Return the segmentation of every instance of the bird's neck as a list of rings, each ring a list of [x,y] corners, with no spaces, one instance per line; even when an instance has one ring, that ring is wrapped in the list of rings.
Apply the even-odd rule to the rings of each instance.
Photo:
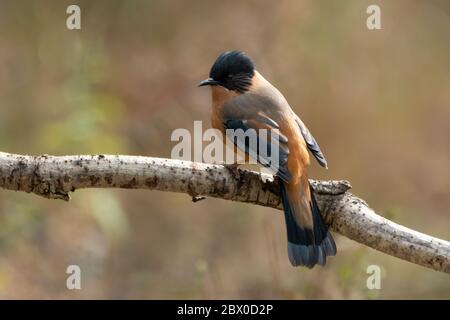
[[[252,84],[250,87],[250,91],[255,91],[260,88],[263,87],[270,85],[270,84],[256,69],[254,75],[252,79]]]
[[[221,107],[224,103],[240,94],[237,91],[229,90],[221,86],[213,86],[212,88],[211,86],[212,93],[212,97],[213,107]]]

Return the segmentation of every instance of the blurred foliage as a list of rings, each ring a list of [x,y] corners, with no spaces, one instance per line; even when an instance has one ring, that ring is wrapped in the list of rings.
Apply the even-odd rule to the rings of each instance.
[[[31,154],[123,153],[170,157],[170,133],[176,128],[192,128],[194,119],[209,122],[209,90],[195,88],[198,81],[205,78],[214,59],[222,50],[242,49],[255,59],[258,69],[285,94],[295,111],[302,117],[326,153],[330,168],[327,172],[313,164],[310,176],[322,179],[349,179],[357,193],[388,218],[422,232],[449,239],[450,173],[446,168],[450,154],[450,41],[450,5],[448,1],[376,1],[382,9],[382,31],[368,31],[365,25],[367,6],[375,1],[297,1],[117,1],[75,1],[82,9],[82,31],[70,31],[65,28],[66,7],[74,1],[24,1],[0,0],[0,151]],[[193,204],[186,195],[130,190],[77,190],[69,204],[29,195],[0,190],[0,298],[426,298],[450,298],[450,277],[382,254],[336,235],[339,252],[325,267],[312,270],[291,268],[287,258],[283,217],[270,209],[211,199]],[[66,269],[69,264],[78,264],[82,271],[82,291],[66,290]],[[382,267],[382,290],[375,291],[366,289],[366,268],[373,263]]]

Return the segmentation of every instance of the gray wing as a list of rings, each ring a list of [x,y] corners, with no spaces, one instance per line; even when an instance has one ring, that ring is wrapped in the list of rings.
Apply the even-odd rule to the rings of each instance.
[[[280,178],[284,181],[289,182],[292,178],[287,167],[287,160],[289,152],[287,141],[287,137],[280,133],[278,124],[265,111],[271,102],[258,95],[248,94],[244,94],[232,99],[225,103],[222,109],[222,113],[223,125],[226,130],[227,137],[241,150],[248,154],[252,158],[262,165],[270,169]],[[260,134],[260,129],[266,129],[266,136]]]
[[[327,168],[327,162],[318,144],[305,125],[298,116],[294,114],[295,118],[296,121],[298,125],[309,150],[314,156],[322,167]]]

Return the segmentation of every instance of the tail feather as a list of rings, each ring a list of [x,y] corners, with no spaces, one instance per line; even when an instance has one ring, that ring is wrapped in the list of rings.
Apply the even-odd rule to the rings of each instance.
[[[281,181],[281,195],[285,216],[285,220],[287,229],[288,245],[288,254],[290,261],[293,266],[304,266],[311,268],[317,264],[325,266],[327,256],[334,256],[336,253],[336,245],[321,215],[312,191],[311,192],[311,201],[310,206],[313,219],[313,229],[300,227],[295,219],[291,205],[284,185]]]

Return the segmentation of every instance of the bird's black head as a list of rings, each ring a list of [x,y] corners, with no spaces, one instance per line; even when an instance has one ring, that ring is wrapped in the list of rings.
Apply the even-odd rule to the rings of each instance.
[[[210,71],[209,78],[201,82],[198,86],[213,85],[219,85],[228,89],[243,93],[247,91],[251,84],[255,71],[254,65],[251,59],[244,53],[240,51],[228,51],[221,54],[214,63]]]

